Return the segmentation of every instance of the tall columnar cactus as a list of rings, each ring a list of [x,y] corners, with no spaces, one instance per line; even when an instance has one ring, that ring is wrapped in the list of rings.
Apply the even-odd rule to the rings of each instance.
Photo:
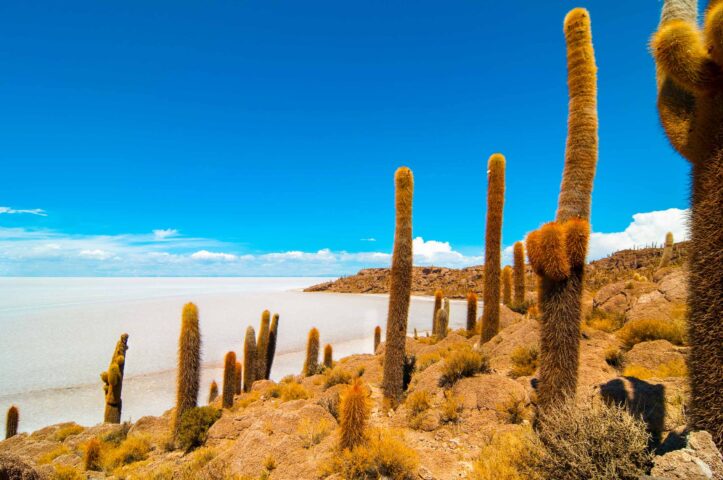
[[[319,332],[316,328],[312,328],[309,332],[307,342],[306,356],[302,373],[303,376],[310,376],[315,375],[318,371],[318,361],[320,346]]]
[[[568,128],[564,172],[558,203],[556,220],[529,234],[527,238],[527,251],[530,262],[539,279],[541,315],[540,362],[538,392],[539,407],[543,409],[576,394],[579,360],[579,346],[584,266],[589,236],[589,223],[592,187],[597,161],[596,69],[591,34],[589,13],[583,8],[570,11],[563,22],[567,48],[569,103]]]
[[[381,342],[381,328],[380,326],[376,326],[374,332],[374,352],[375,354]]]
[[[672,258],[672,253],[674,242],[674,240],[672,232],[668,232],[666,235],[665,244],[663,250],[663,252],[658,268],[663,268],[668,266]]]
[[[255,380],[261,380],[266,378],[267,364],[268,356],[267,358],[270,332],[270,313],[268,310],[264,310],[262,314],[258,336],[257,347],[257,358]]]
[[[332,344],[326,344],[324,350],[323,360],[323,364],[325,368],[332,368],[333,364],[333,349],[331,345]]]
[[[8,439],[16,435],[18,430],[19,420],[19,411],[17,407],[13,405],[9,408],[7,412],[6,423],[6,434],[5,438]]]
[[[218,385],[217,383],[214,379],[210,385],[209,391],[208,402],[210,404],[217,399],[219,394]]]
[[[255,380],[256,364],[257,351],[256,346],[256,336],[253,327],[249,326],[246,331],[245,337],[244,348],[243,380],[243,392],[249,392]]]
[[[234,396],[236,389],[236,357],[235,352],[230,351],[225,355],[222,397],[222,408],[230,408],[233,406]]]
[[[405,167],[400,167],[395,174],[395,199],[396,215],[395,234],[391,270],[390,289],[386,336],[386,345],[383,374],[383,389],[386,403],[396,404],[401,398],[404,388],[404,366],[407,326],[411,289],[413,259],[412,242],[412,218],[413,176],[411,170]]]
[[[357,446],[364,444],[366,440],[366,434],[370,413],[370,403],[367,392],[360,378],[356,378],[351,385],[347,387],[340,400],[339,410],[340,436],[340,449],[352,449]]]
[[[450,311],[450,303],[449,298],[445,297],[443,300],[443,306],[442,308],[446,311],[448,320],[451,316]]]
[[[120,423],[122,406],[122,391],[125,361],[126,352],[128,348],[127,344],[128,334],[123,333],[116,345],[108,370],[100,375],[104,384],[105,400],[104,422],[109,423]]]
[[[448,314],[446,309],[443,308],[437,311],[437,317],[435,323],[437,333],[436,335],[437,339],[442,339],[446,337],[448,328],[449,318]]]
[[[513,282],[514,288],[513,303],[519,306],[524,304],[525,300],[525,270],[524,247],[522,242],[515,242],[513,249]]]
[[[470,291],[467,295],[467,309],[466,328],[468,332],[476,332],[477,314],[477,307],[478,299],[475,293]]]
[[[242,392],[243,378],[243,370],[241,362],[236,361],[235,370],[235,380],[234,387],[236,396]]]
[[[279,313],[273,315],[271,323],[269,335],[269,339],[267,351],[267,359],[266,368],[265,379],[269,380],[275,354],[278,335]]]
[[[505,266],[502,271],[502,303],[507,306],[510,306],[512,302],[512,268],[509,266]]]
[[[434,297],[434,301],[433,316],[432,315],[433,322],[432,335],[436,335],[437,331],[436,330],[436,326],[437,312],[442,308],[443,296],[443,292],[439,289],[435,291]]]
[[[691,388],[689,427],[710,431],[719,448],[723,448],[723,347],[723,270],[723,243],[723,189],[721,185],[723,177],[723,45],[723,3],[717,0],[709,2],[701,32],[696,24],[697,10],[696,0],[665,0],[659,28],[653,39],[652,49],[657,65],[658,109],[661,122],[672,146],[691,163],[692,171],[688,295],[689,312],[688,335],[691,349],[688,358]]]
[[[195,304],[188,303],[183,307],[181,329],[179,339],[178,356],[177,391],[176,408],[173,423],[174,438],[176,436],[182,415],[188,410],[197,406],[200,381],[201,355],[201,339],[198,310]]]
[[[484,281],[483,304],[483,311],[481,331],[481,343],[487,342],[499,332],[500,296],[501,245],[503,210],[505,186],[505,157],[500,154],[493,154],[489,159],[488,164],[487,217],[486,222],[485,245]]]

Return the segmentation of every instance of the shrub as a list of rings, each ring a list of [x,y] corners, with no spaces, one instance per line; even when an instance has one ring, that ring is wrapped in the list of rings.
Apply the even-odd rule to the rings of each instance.
[[[619,349],[615,347],[609,347],[605,352],[605,360],[607,364],[614,368],[619,369],[623,368],[624,362],[624,356],[623,352]]]
[[[99,441],[96,437],[88,441],[85,447],[84,462],[84,469],[87,471],[98,471],[102,469],[100,461],[100,453],[101,446]]]
[[[619,329],[623,326],[625,319],[623,314],[608,312],[600,309],[594,308],[588,315],[586,319],[586,324],[592,328],[606,332],[611,333]]]
[[[639,319],[627,322],[617,333],[618,336],[627,348],[631,348],[637,344],[646,341],[664,339],[676,345],[684,345],[686,334],[684,322],[675,320],[663,319]]]
[[[531,345],[529,346],[519,346],[514,349],[511,355],[511,360],[513,364],[513,367],[510,372],[510,376],[514,378],[533,375],[537,369],[539,362],[539,351],[536,345]]]
[[[308,390],[302,385],[296,382],[289,382],[281,385],[281,392],[280,397],[283,402],[294,400],[302,399],[306,399],[310,397]]]
[[[242,394],[238,401],[234,403],[237,409],[244,408],[248,407],[248,406],[256,401],[260,399],[260,393],[257,391],[253,391],[248,393]]]
[[[439,352],[430,352],[419,355],[417,362],[417,369],[419,372],[423,371],[430,366],[442,359],[442,357]]]
[[[221,411],[213,407],[206,406],[204,407],[195,407],[188,410],[182,415],[179,425],[177,439],[179,447],[184,450],[188,451],[204,444],[206,440],[208,429],[221,417]]]
[[[207,447],[203,447],[194,451],[190,456],[190,461],[184,464],[180,470],[181,480],[194,480],[203,478],[207,478],[201,470],[212,460],[216,457],[217,453],[215,449]],[[166,478],[173,479],[173,471],[171,470],[170,475]]]
[[[687,365],[683,359],[679,358],[660,365],[655,369],[651,369],[635,364],[627,366],[623,372],[623,376],[634,377],[643,380],[650,378],[684,377],[688,375]]]
[[[439,382],[439,387],[450,387],[459,380],[465,377],[471,377],[478,373],[490,373],[489,359],[483,354],[470,348],[462,348],[452,352],[446,359],[443,368],[443,372]]]
[[[441,407],[441,413],[440,420],[444,423],[455,423],[459,422],[460,416],[463,406],[460,399],[450,391],[445,391],[444,393],[445,399]]]
[[[75,468],[71,466],[67,465],[56,465],[52,474],[50,478],[53,480],[82,480],[85,478],[84,475]]]
[[[60,445],[53,449],[43,454],[37,459],[37,464],[47,464],[52,462],[56,458],[62,455],[70,453],[70,449],[64,445]]]
[[[104,435],[101,439],[102,442],[117,446],[126,439],[131,426],[130,422],[126,421],[119,425],[119,427]]]
[[[303,418],[297,428],[297,433],[301,438],[303,447],[307,449],[318,444],[329,434],[332,429],[332,424],[327,420],[322,418],[321,420],[312,422],[309,418]]]
[[[351,382],[352,376],[349,372],[345,370],[337,366],[332,368],[325,373],[325,377],[326,377],[324,385],[326,389],[338,384],[347,384]]]
[[[84,431],[84,429],[82,426],[75,424],[71,424],[59,428],[54,435],[55,440],[59,442],[63,442],[67,438],[78,434]]]
[[[541,480],[540,476],[526,467],[538,453],[532,440],[534,434],[528,429],[505,431],[493,435],[481,449],[479,459],[475,462],[471,480]]]
[[[146,459],[150,450],[150,444],[148,440],[145,436],[129,436],[119,445],[115,448],[108,451],[104,457],[105,469],[111,471],[118,467]]]
[[[407,418],[410,428],[416,429],[420,427],[422,419],[422,414],[428,410],[431,406],[431,396],[429,392],[425,390],[417,390],[408,395],[405,403],[407,410]]]
[[[601,480],[613,478],[624,480],[632,480],[646,474],[651,464],[652,456],[648,449],[649,436],[644,422],[630,415],[622,406],[610,405],[598,400],[581,403],[578,407],[572,402],[567,402],[548,409],[538,417],[537,432],[537,445],[542,452],[541,456],[531,459],[529,465],[533,470],[541,473],[544,478],[553,478],[559,480],[575,480],[582,479]]]
[[[328,475],[335,473],[346,479],[358,479],[369,480],[388,477],[394,480],[410,480],[415,479],[419,463],[418,453],[405,444],[403,431],[373,430],[369,436],[369,441],[350,450],[346,449],[331,459],[329,463],[322,467],[323,474]]]
[[[530,413],[523,399],[518,399],[511,395],[508,400],[496,406],[496,411],[503,421],[509,424],[519,424],[528,419]]]
[[[340,395],[337,393],[335,391],[333,395],[328,395],[323,397],[318,400],[317,404],[321,406],[325,409],[338,421],[339,417],[339,411]]]

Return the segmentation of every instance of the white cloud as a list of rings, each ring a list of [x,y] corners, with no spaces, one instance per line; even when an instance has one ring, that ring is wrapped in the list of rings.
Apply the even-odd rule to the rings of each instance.
[[[174,229],[156,229],[152,231],[155,238],[155,239],[160,240],[164,240],[164,239],[177,236],[179,234],[178,230]]]
[[[425,241],[422,237],[416,237],[413,241],[413,245],[414,261],[415,265],[429,265],[453,267],[463,267],[481,263],[484,258],[476,256],[466,256],[457,251],[453,250],[449,242],[443,242],[432,240]]]
[[[369,238],[364,238],[360,239],[361,241],[366,242],[376,242],[377,240],[375,238],[371,237]]]
[[[94,249],[92,250],[82,250],[79,252],[79,256],[92,259],[101,260],[105,260],[112,257],[111,253],[104,250],[98,249]]]
[[[8,207],[0,206],[0,214],[29,214],[41,216],[47,216],[47,213],[42,209],[15,209]]]
[[[219,252],[212,252],[205,250],[200,250],[190,255],[191,258],[195,260],[210,261],[233,261],[237,259],[237,255]]]

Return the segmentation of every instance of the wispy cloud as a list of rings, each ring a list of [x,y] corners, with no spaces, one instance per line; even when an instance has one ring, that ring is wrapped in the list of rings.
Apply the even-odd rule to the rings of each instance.
[[[364,238],[360,239],[361,241],[366,242],[376,242],[377,240],[375,238],[371,237],[369,238]]]
[[[152,233],[157,240],[163,240],[168,238],[177,236],[179,235],[179,231],[175,229],[155,229]]]
[[[15,209],[10,207],[0,206],[0,214],[28,214],[40,216],[48,216],[44,209]]]
[[[218,252],[210,252],[206,250],[200,250],[190,255],[191,258],[195,260],[210,261],[233,261],[237,259],[237,256],[233,254]]]

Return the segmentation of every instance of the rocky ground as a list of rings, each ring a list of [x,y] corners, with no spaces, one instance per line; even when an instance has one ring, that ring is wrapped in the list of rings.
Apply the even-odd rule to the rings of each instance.
[[[528,428],[534,406],[534,364],[520,365],[519,351],[534,351],[539,343],[539,321],[502,307],[500,334],[480,347],[478,337],[454,331],[438,343],[428,338],[407,338],[407,352],[416,355],[417,367],[408,390],[409,398],[417,392],[427,392],[430,407],[414,415],[407,401],[390,412],[382,408],[381,384],[384,343],[374,355],[355,355],[339,360],[334,371],[308,377],[287,378],[278,384],[271,381],[256,382],[251,392],[235,396],[235,401],[210,428],[204,446],[187,453],[169,447],[170,410],[162,417],[143,417],[131,425],[98,425],[84,428],[71,424],[56,425],[0,442],[0,478],[117,478],[184,479],[188,478],[289,479],[343,478],[324,469],[338,454],[338,403],[349,377],[361,376],[369,390],[372,403],[370,426],[389,431],[417,454],[414,477],[427,480],[469,478],[481,449],[497,433]],[[631,412],[644,419],[652,436],[660,445],[651,476],[661,479],[723,479],[723,460],[705,431],[686,437],[683,430],[688,389],[686,373],[663,368],[684,361],[688,348],[662,339],[638,342],[630,349],[618,333],[595,327],[595,320],[613,318],[622,325],[649,317],[673,322],[684,303],[686,271],[675,265],[642,279],[621,278],[586,294],[586,317],[581,344],[578,401],[588,403],[593,396],[625,402]],[[489,358],[490,372],[462,379],[446,390],[439,385],[448,354],[461,349],[480,350]],[[109,449],[99,471],[84,471],[84,450],[91,439],[101,439]],[[3,477],[1,471],[7,464],[36,472],[25,477]],[[438,286],[421,282],[425,271],[416,269],[418,293],[430,293]],[[648,374],[622,376],[631,367]],[[384,275],[383,270],[367,270],[364,276]]]

